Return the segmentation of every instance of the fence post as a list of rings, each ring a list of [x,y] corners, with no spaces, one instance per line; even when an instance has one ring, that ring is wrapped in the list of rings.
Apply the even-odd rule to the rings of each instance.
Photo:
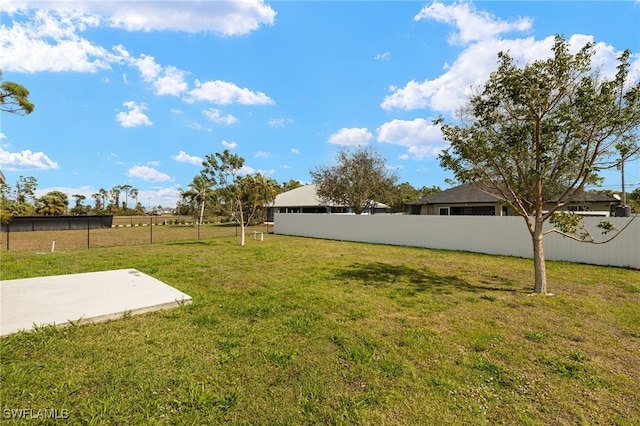
[[[154,243],[153,242],[153,215],[151,215],[150,220],[150,244]]]
[[[91,248],[90,247],[90,220],[91,219],[87,218],[87,249]]]
[[[9,239],[10,227],[10,221],[8,221],[6,227],[6,233],[7,233],[6,237],[6,241],[7,251],[9,251],[9,245],[10,237]]]

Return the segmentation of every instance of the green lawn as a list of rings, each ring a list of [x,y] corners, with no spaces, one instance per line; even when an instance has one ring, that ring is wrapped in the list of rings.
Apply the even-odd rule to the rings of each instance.
[[[557,296],[531,296],[533,268],[531,260],[432,250],[266,235],[263,242],[248,239],[244,249],[232,238],[47,253],[1,252],[2,279],[126,268],[136,268],[192,296],[195,302],[173,310],[129,317],[107,323],[60,328],[46,327],[32,333],[20,333],[2,340],[0,401],[5,419],[12,409],[61,410],[71,424],[390,424],[609,424],[638,425],[640,421],[640,271],[548,261],[549,290]]]

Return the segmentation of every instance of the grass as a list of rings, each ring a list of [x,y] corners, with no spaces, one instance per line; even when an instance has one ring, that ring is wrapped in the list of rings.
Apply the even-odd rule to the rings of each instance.
[[[58,328],[50,326],[2,339],[0,401],[8,409],[67,409],[70,424],[486,424],[609,424],[632,425],[640,423],[640,271],[548,261],[549,288],[556,296],[531,296],[532,267],[531,260],[441,251],[268,235],[263,242],[249,239],[243,249],[233,237],[135,246],[35,253],[13,251],[0,253],[3,279],[134,267],[191,295],[195,302],[173,310],[128,317],[107,323]]]

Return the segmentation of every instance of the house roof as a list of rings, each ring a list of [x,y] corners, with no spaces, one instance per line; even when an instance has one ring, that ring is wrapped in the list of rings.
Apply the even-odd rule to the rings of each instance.
[[[274,202],[273,207],[310,207],[325,206],[317,196],[316,189],[316,185],[312,184],[302,186],[286,192],[277,195]]]
[[[499,202],[502,197],[498,194],[496,190],[482,184],[474,183],[468,183],[439,192],[431,194],[418,200],[415,204],[444,204],[467,203],[494,203]]]
[[[314,184],[309,184],[277,195],[273,204],[272,207],[323,207],[327,206],[336,207],[345,207],[338,204],[324,204],[317,195],[317,186]],[[376,202],[375,208],[390,208],[386,204]]]
[[[466,183],[422,198],[415,203],[419,205],[426,204],[457,204],[464,203],[468,204],[481,203],[494,203],[499,202],[502,198],[498,191],[481,183]],[[618,200],[603,194],[588,192],[584,192],[573,199],[572,203],[581,202],[607,202],[616,203]],[[549,200],[552,202],[557,202],[557,200]]]

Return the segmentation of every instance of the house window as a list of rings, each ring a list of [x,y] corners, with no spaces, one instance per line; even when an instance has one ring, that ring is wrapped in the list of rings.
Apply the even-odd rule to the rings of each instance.
[[[590,210],[588,205],[575,205],[571,206],[568,206],[567,209],[568,211],[577,212],[585,212]]]
[[[495,206],[465,206],[463,207],[450,207],[450,215],[467,215],[490,216],[495,216]]]
[[[440,208],[439,209],[439,215],[448,215],[450,214],[449,209],[449,207],[442,207]]]

